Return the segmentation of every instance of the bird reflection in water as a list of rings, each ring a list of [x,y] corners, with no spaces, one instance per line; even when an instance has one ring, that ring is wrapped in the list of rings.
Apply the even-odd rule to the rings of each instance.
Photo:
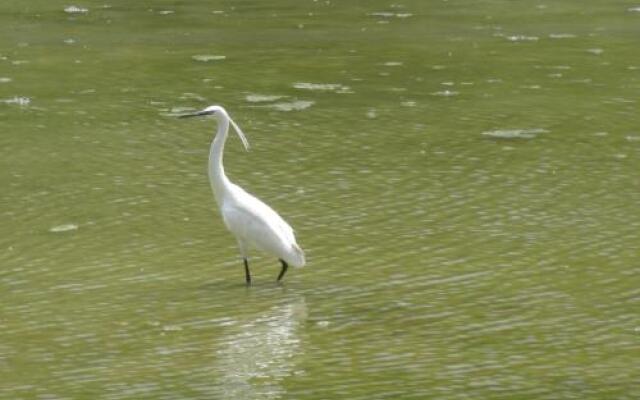
[[[222,338],[217,356],[218,361],[219,383],[224,398],[235,399],[279,399],[286,393],[281,382],[289,376],[299,374],[303,371],[296,371],[295,360],[304,350],[299,335],[300,325],[307,319],[307,308],[303,297],[296,297],[290,301],[273,307],[254,319],[240,322],[233,327],[234,331]]]

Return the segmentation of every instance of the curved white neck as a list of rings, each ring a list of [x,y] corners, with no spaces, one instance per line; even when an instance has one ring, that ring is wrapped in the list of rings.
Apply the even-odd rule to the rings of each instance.
[[[223,164],[223,154],[225,142],[228,136],[229,124],[229,119],[225,116],[220,116],[218,119],[218,129],[210,148],[208,172],[211,185],[218,205],[221,206],[223,197],[226,192],[228,192],[231,183],[225,174]]]

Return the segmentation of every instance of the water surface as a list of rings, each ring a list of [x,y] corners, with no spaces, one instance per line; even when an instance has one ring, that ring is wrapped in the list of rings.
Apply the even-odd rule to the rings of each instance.
[[[305,399],[636,398],[640,388],[637,380],[640,216],[640,119],[637,115],[640,71],[638,4],[630,1],[539,3],[496,1],[370,1],[360,5],[320,1],[156,2],[34,1],[5,1],[0,8],[0,283],[0,399],[214,399]],[[279,262],[257,254],[251,261],[255,284],[247,290],[235,243],[218,216],[206,177],[206,158],[214,127],[212,121],[177,120],[174,115],[216,103],[224,105],[248,136],[253,149],[246,154],[235,136],[228,140],[225,164],[231,178],[272,205],[293,225],[309,259],[307,268],[290,270],[282,286],[275,285]]]

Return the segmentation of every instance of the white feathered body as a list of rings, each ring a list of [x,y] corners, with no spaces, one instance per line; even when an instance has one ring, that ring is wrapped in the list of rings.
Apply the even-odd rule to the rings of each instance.
[[[237,185],[232,183],[221,200],[220,211],[225,225],[236,237],[242,252],[247,252],[251,247],[276,256],[294,267],[302,267],[305,263],[304,253],[296,242],[293,230],[289,224],[269,206]]]

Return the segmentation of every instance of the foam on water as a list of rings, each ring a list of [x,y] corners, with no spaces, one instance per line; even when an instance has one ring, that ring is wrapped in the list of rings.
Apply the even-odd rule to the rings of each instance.
[[[438,91],[430,93],[432,96],[447,97],[457,96],[460,93],[456,91],[445,90],[443,91]]]
[[[253,94],[249,94],[245,96],[246,101],[252,103],[271,102],[276,101],[285,97],[286,96],[277,95],[273,95]]]
[[[386,11],[382,12],[377,12],[369,13],[368,15],[370,16],[382,18],[408,18],[413,16],[413,14],[412,13],[402,12],[389,12]]]
[[[73,231],[78,229],[78,224],[69,223],[68,224],[64,224],[55,226],[50,228],[49,231],[53,233],[57,233],[64,232]]]
[[[318,91],[327,91],[339,93],[352,93],[351,88],[348,86],[336,83],[315,83],[301,82],[297,82],[293,84],[294,88],[303,90]]]
[[[578,36],[574,34],[564,33],[552,33],[547,36],[552,39],[562,39],[575,38]]]
[[[11,98],[0,100],[0,102],[2,102],[6,104],[15,104],[21,106],[26,106],[30,104],[31,103],[31,99],[27,97],[21,97],[17,96]]]
[[[226,56],[222,55],[221,55],[199,54],[201,55],[193,55],[191,58],[196,61],[200,62],[204,62],[221,61],[226,59]]]
[[[539,134],[548,132],[548,130],[540,128],[530,128],[528,129],[512,129],[500,130],[486,131],[481,133],[482,135],[487,136],[492,138],[505,139],[532,139],[538,136]]]
[[[509,36],[504,37],[509,41],[514,42],[534,42],[539,40],[539,38],[535,36],[517,35],[513,35]]]
[[[85,14],[89,12],[88,8],[72,5],[64,8],[64,12],[70,14]]]

